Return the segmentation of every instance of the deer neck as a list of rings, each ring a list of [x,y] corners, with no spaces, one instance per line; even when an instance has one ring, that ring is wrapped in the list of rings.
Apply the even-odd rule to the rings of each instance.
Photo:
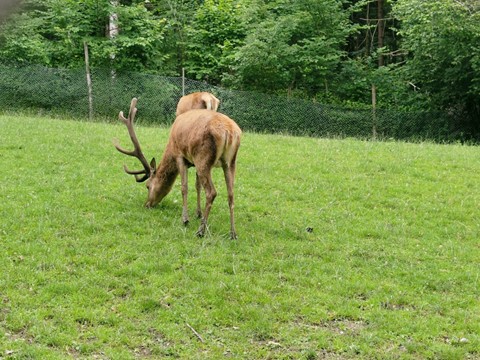
[[[169,193],[179,173],[179,170],[177,165],[176,160],[168,150],[164,154],[160,163],[157,168],[155,175],[160,185],[159,191],[163,197]]]

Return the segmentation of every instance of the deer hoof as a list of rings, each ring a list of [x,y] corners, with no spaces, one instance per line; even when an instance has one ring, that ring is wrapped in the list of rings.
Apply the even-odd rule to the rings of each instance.
[[[189,219],[187,218],[188,219],[183,219],[183,223],[185,227],[186,226],[189,224]]]
[[[204,237],[205,231],[206,226],[203,224],[201,224],[197,232],[196,231],[196,236],[199,237]]]

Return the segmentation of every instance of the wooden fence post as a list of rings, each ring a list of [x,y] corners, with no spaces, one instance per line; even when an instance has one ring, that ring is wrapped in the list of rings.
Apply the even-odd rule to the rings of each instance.
[[[377,98],[376,87],[373,83],[372,86],[372,136],[374,140],[377,138],[377,115],[376,110]]]
[[[182,96],[185,96],[185,68],[182,67]]]

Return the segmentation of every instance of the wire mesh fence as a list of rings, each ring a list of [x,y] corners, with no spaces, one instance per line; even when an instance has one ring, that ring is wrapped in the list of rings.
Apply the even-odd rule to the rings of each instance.
[[[0,65],[0,109],[12,111],[34,111],[44,114],[68,116],[74,118],[116,119],[120,110],[127,111],[132,97],[139,97],[138,116],[140,121],[167,125],[172,123],[175,117],[176,104],[183,93],[187,94],[196,91],[210,91],[221,101],[219,111],[234,119],[244,131],[275,133],[284,133],[294,135],[322,137],[343,137],[446,141],[463,140],[464,135],[452,115],[444,112],[420,111],[404,111],[392,109],[357,109],[321,104],[306,100],[268,95],[254,92],[230,90],[212,86],[202,82],[176,77],[165,77],[156,75],[139,73],[113,73],[109,70],[95,68],[91,72],[91,96],[90,100],[85,71],[81,69],[54,69],[37,66],[26,66],[20,67]]]

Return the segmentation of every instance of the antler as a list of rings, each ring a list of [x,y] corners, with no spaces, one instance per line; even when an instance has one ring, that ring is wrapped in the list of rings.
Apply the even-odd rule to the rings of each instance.
[[[119,118],[126,126],[132,142],[134,146],[134,150],[131,151],[123,149],[118,143],[118,139],[114,139],[114,145],[117,150],[122,153],[126,155],[135,157],[140,160],[145,170],[130,171],[125,164],[124,169],[127,174],[134,175],[137,182],[142,182],[149,178],[151,172],[151,168],[148,162],[143,154],[133,126],[134,119],[137,111],[136,105],[137,103],[137,98],[132,98],[128,118],[124,117],[123,111],[120,111]],[[137,176],[143,174],[144,176],[141,177]]]

